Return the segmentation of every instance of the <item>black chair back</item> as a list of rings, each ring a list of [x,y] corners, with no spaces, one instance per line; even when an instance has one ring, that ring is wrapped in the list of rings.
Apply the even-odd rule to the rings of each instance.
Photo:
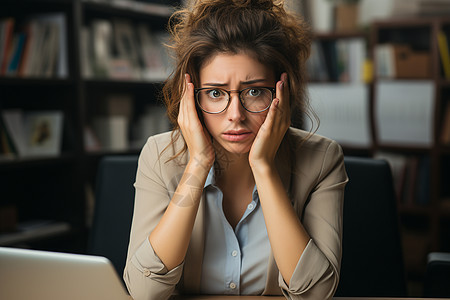
[[[427,267],[425,275],[424,288],[424,297],[433,298],[450,298],[450,253],[446,252],[433,252],[428,254],[427,261]]]
[[[405,297],[407,293],[402,251],[395,194],[393,186],[393,181],[390,167],[386,161],[367,158],[345,157],[345,164],[349,180],[345,190],[343,224],[343,253],[339,285],[335,296],[356,297]]]
[[[97,175],[96,192],[96,199],[93,224],[88,247],[89,254],[107,257],[113,264],[119,276],[122,276],[127,254],[128,245],[134,205],[134,183],[136,175],[138,156],[106,156],[100,162]]]

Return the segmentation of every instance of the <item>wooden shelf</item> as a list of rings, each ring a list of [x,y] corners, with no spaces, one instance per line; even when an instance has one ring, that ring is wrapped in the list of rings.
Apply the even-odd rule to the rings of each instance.
[[[413,155],[430,154],[431,150],[432,151],[433,147],[422,147],[414,146],[386,144],[378,144],[377,147],[378,150],[383,151],[398,153],[407,153]]]
[[[432,102],[433,107],[430,127],[434,130],[431,134],[435,142],[428,146],[423,146],[391,144],[383,144],[375,140],[374,151],[390,152],[398,156],[405,157],[408,161],[410,157],[414,160],[418,158],[419,162],[424,160],[429,162],[422,169],[422,173],[417,172],[416,180],[423,180],[423,182],[417,181],[412,183],[414,188],[421,187],[428,181],[429,185],[428,197],[421,199],[427,199],[427,203],[423,205],[417,204],[398,204],[398,208],[403,236],[412,239],[412,243],[406,245],[408,252],[405,256],[408,276],[422,276],[425,268],[424,260],[428,251],[440,251],[446,243],[443,239],[443,233],[446,229],[442,227],[441,219],[450,217],[450,201],[443,203],[442,199],[448,191],[445,187],[448,183],[448,178],[450,174],[443,170],[450,160],[450,146],[442,145],[436,142],[435,138],[440,136],[443,106],[449,95],[450,80],[446,80],[442,77],[437,39],[438,31],[445,26],[447,36],[450,23],[450,17],[419,17],[415,18],[407,17],[378,21],[373,24],[371,32],[371,52],[374,59],[374,68],[377,64],[375,53],[375,47],[380,44],[406,44],[416,51],[427,51],[430,56],[430,63],[431,75],[425,79],[390,79],[374,78],[372,90],[376,91],[380,82],[396,82],[397,80],[408,81],[412,83],[426,80],[432,82],[433,94]],[[372,109],[375,108],[375,93],[372,96]],[[421,241],[417,248],[411,248],[417,241]],[[411,175],[411,169],[407,170],[404,177]],[[419,170],[420,165],[412,168],[412,170]],[[418,197],[417,190],[415,197]]]
[[[49,165],[71,163],[76,160],[76,154],[64,154],[57,156],[46,156],[24,157],[0,157],[0,168],[17,168],[38,167],[47,166]]]
[[[432,213],[432,208],[428,205],[408,204],[399,204],[398,207],[398,211],[402,214],[406,214],[413,215],[430,217]]]
[[[65,222],[47,221],[38,221],[31,224],[25,228],[16,232],[8,233],[4,233],[0,234],[0,246],[12,246],[50,238],[59,236],[70,232],[71,228],[70,224]]]
[[[57,110],[63,112],[62,154],[57,156],[21,157],[13,156],[0,158],[0,180],[4,183],[0,200],[0,206],[14,206],[17,212],[17,217],[21,222],[36,219],[50,219],[61,220],[61,229],[46,233],[42,230],[33,236],[55,242],[62,240],[76,240],[78,249],[84,246],[87,220],[86,209],[87,198],[86,187],[94,184],[98,161],[105,155],[137,155],[141,149],[129,149],[122,151],[113,151],[85,152],[84,147],[84,133],[94,116],[100,115],[104,104],[102,96],[109,94],[129,95],[133,106],[130,113],[133,121],[138,121],[140,113],[145,114],[148,106],[156,104],[157,93],[161,87],[161,82],[133,80],[87,79],[83,77],[82,68],[83,58],[81,51],[82,30],[93,21],[99,19],[111,22],[117,19],[128,21],[132,26],[144,24],[152,32],[165,30],[168,19],[175,9],[169,6],[126,0],[111,1],[105,0],[5,0],[0,2],[0,18],[12,17],[14,21],[14,31],[18,33],[30,16],[52,14],[64,19],[67,47],[67,78],[20,77],[0,76],[0,90],[2,91],[0,109],[18,109],[24,112],[44,110]],[[0,234],[0,244],[28,242],[31,238],[26,234],[17,232],[8,236],[9,242],[5,242],[6,236]]]
[[[141,89],[144,88],[150,88],[161,87],[161,82],[154,81],[134,80],[125,80],[103,79],[86,79],[84,82],[88,88],[100,88],[105,87],[124,88],[128,88],[132,89],[137,88]]]
[[[0,85],[13,86],[68,86],[72,85],[76,82],[71,79],[49,78],[45,78],[23,77],[6,77],[2,76],[4,77],[0,77]]]
[[[147,22],[150,19],[157,22],[167,22],[167,20],[174,11],[172,7],[166,5],[154,4],[136,1],[131,1],[125,0],[110,2],[112,1],[98,0],[97,1],[91,0],[83,0],[82,2],[85,12],[89,15],[100,15],[127,18],[135,20],[141,20],[146,19]]]

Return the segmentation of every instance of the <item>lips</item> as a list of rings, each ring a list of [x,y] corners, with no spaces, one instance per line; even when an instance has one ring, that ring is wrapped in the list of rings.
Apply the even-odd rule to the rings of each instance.
[[[252,133],[251,131],[243,129],[238,129],[240,130],[229,130],[223,133],[222,135],[224,138],[225,139],[229,141],[236,142],[242,141],[250,137],[251,137]]]

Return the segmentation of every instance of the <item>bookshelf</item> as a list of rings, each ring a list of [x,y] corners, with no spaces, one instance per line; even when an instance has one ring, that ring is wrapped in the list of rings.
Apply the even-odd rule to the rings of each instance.
[[[446,107],[450,102],[450,78],[446,77],[438,43],[439,31],[450,39],[450,18],[442,17],[420,17],[378,21],[371,25],[371,54],[374,60],[374,75],[372,100],[374,119],[374,155],[386,158],[399,169],[394,174],[394,178],[401,183],[397,186],[398,204],[407,272],[410,279],[421,281],[425,270],[427,253],[431,251],[449,251],[450,232],[448,228],[450,218],[448,201],[450,193],[448,186],[450,178],[450,155],[448,144],[444,143],[441,136],[445,127]],[[383,126],[388,124],[395,124],[389,133]],[[395,120],[389,115],[388,111],[395,112]]]
[[[398,200],[399,218],[403,241],[405,264],[409,282],[421,284],[426,264],[426,255],[432,251],[450,251],[450,188],[448,184],[450,180],[450,107],[450,79],[445,72],[444,62],[438,42],[438,35],[441,31],[449,42],[450,38],[450,17],[407,17],[375,21],[367,33],[335,33],[319,34],[315,36],[315,42],[324,48],[313,49],[310,65],[312,77],[309,85],[311,103],[321,121],[318,132],[337,140],[343,147],[345,155],[367,156],[386,159],[391,163]],[[343,82],[329,70],[330,59],[339,44],[356,39],[367,44],[366,57],[372,60],[372,76],[368,76],[364,70],[363,77],[368,79],[355,82]],[[355,100],[347,104],[355,87],[365,88],[364,93],[354,94]],[[333,116],[347,106],[345,118],[341,116],[337,121]],[[345,136],[342,132],[348,133],[356,128],[360,131]],[[368,66],[359,58],[359,68]],[[322,51],[322,62],[316,57]],[[328,125],[327,120],[333,120]],[[361,128],[366,128],[363,134]],[[358,57],[365,57],[359,53]]]
[[[363,32],[332,32],[316,34],[313,41],[311,55],[307,63],[309,79],[309,97],[313,109],[320,119],[320,126],[317,133],[335,139],[343,146],[345,155],[364,156],[371,156],[373,152],[373,118],[371,114],[371,100],[370,69],[367,64],[368,50],[368,35]],[[316,124],[312,124],[306,119],[303,129],[314,129]]]
[[[168,124],[158,99],[162,81],[170,66],[160,43],[165,37],[166,24],[173,10],[169,5],[132,1],[48,0],[5,0],[0,3],[0,79],[0,111],[2,116],[0,130],[0,179],[2,190],[0,201],[0,245],[17,246],[79,252],[85,251],[85,245],[92,208],[91,196],[94,191],[98,161],[104,156],[110,154],[137,154],[145,141],[143,137],[149,133],[142,130],[142,126],[150,124],[157,125],[159,131],[167,130]],[[34,145],[27,142],[36,133],[31,121],[34,115],[42,116],[45,112],[53,112],[61,116],[57,124],[50,123],[50,142],[55,133],[59,133],[60,138],[55,138],[55,152],[45,149],[35,155],[31,155]],[[20,112],[21,138],[24,142],[24,152],[19,153],[5,119],[11,116],[11,112]],[[1,66],[7,55],[2,49],[10,49],[5,43],[6,28],[12,24],[10,43],[15,45],[18,36],[23,35],[23,46],[15,48],[11,45],[10,55],[18,53],[17,69],[12,68],[12,55],[7,60],[7,66],[11,65],[11,71],[2,71]],[[118,68],[103,73],[98,71],[95,55],[96,48],[107,48],[109,56],[107,63]],[[96,21],[109,30],[109,44],[99,44],[92,30]],[[131,61],[131,53],[119,51],[118,39],[125,39],[134,45],[139,61]],[[115,136],[118,131],[123,131],[121,145],[101,138],[103,131],[113,130]],[[45,52],[53,53],[54,60],[48,65],[40,65],[38,57],[43,60]],[[26,50],[30,38],[38,41],[28,47],[35,51]],[[133,28],[132,37],[126,35],[127,28]],[[96,126],[98,119],[106,120],[102,126]],[[144,36],[147,40],[146,49],[143,42]]]

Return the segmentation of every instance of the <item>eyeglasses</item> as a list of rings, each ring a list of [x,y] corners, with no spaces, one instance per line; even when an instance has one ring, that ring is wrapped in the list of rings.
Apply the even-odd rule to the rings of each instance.
[[[200,88],[194,90],[197,103],[202,111],[212,114],[217,114],[226,110],[229,106],[231,97],[230,92],[238,92],[241,105],[249,112],[256,113],[262,112],[268,109],[272,102],[276,88],[266,87],[250,87],[239,91],[237,90],[227,90],[219,88]]]

